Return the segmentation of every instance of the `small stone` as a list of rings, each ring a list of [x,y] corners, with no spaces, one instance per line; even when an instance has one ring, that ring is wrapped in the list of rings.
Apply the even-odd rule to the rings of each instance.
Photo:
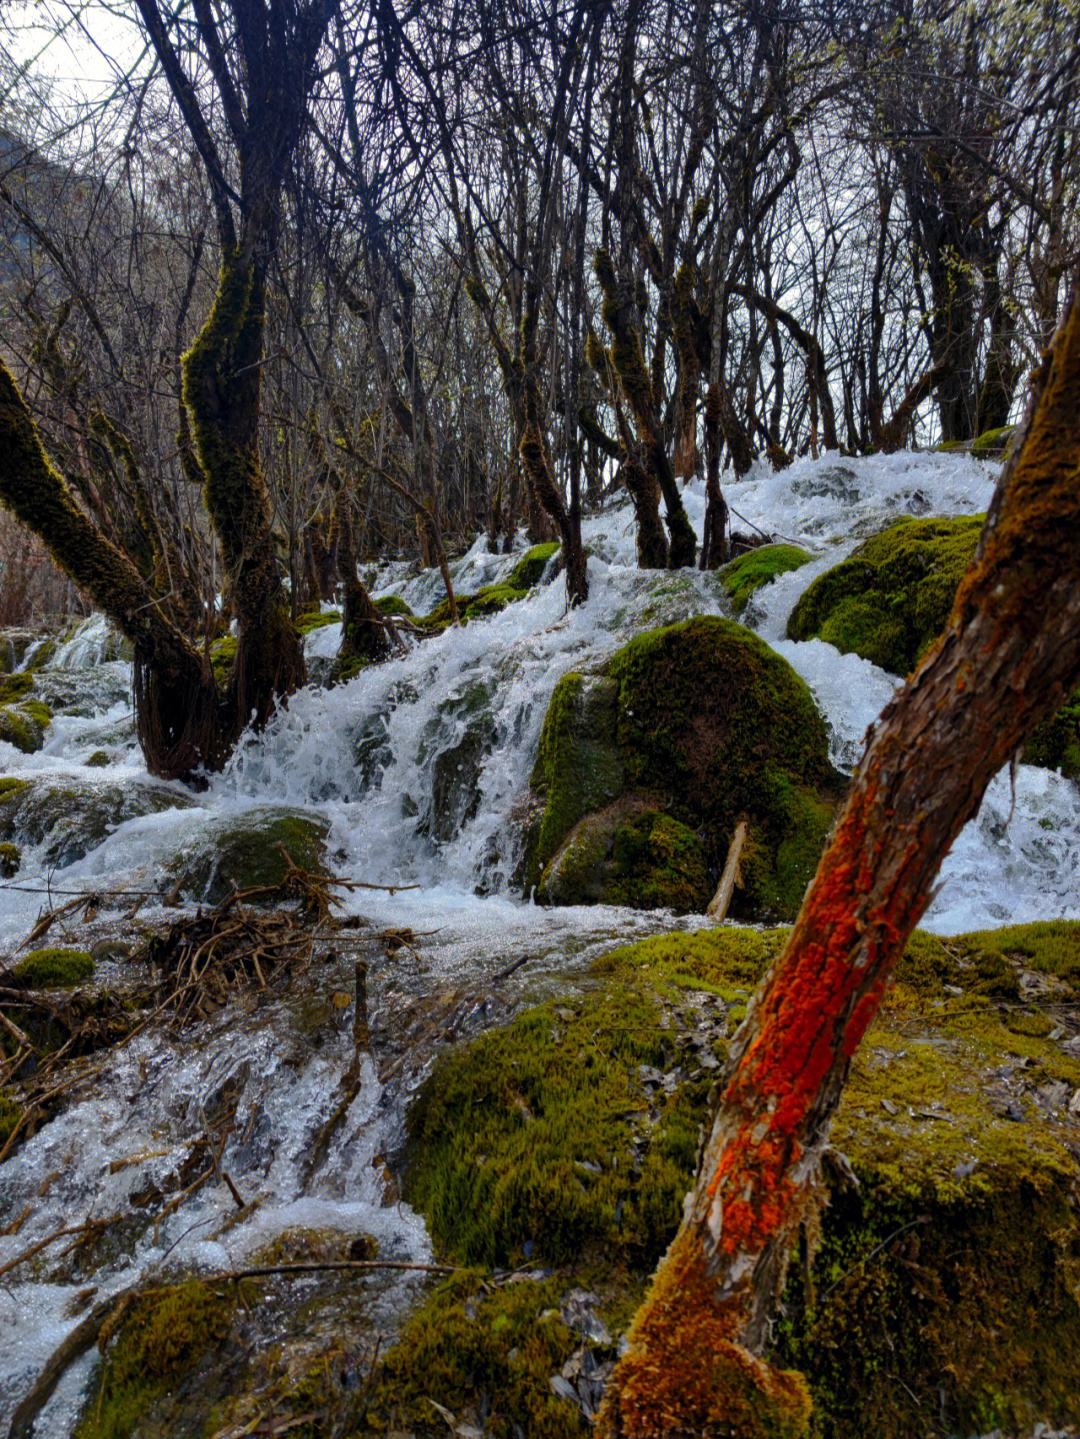
[[[573,1386],[560,1374],[549,1378],[549,1385],[553,1393],[557,1396],[577,1404],[577,1393]]]
[[[899,1113],[898,1106],[886,1098],[882,1098],[880,1102],[882,1107],[889,1115],[894,1116]]]

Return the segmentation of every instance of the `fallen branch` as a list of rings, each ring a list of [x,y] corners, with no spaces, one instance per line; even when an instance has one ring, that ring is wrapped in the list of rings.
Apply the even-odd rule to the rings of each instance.
[[[707,916],[717,922],[721,921],[725,918],[731,902],[735,886],[740,882],[740,862],[747,835],[747,824],[745,819],[739,819],[728,852],[721,878],[716,891],[706,910]]]

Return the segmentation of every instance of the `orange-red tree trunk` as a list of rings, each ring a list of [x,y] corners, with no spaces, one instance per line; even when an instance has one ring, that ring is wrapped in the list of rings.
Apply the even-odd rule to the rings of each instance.
[[[818,1164],[852,1056],[879,1007],[890,972],[927,904],[941,862],[963,825],[974,816],[990,777],[1016,754],[1025,738],[1073,689],[1080,678],[1080,305],[1075,288],[1066,315],[1035,382],[1022,444],[1003,475],[972,568],[960,588],[946,633],[880,718],[786,948],[767,976],[736,1039],[685,1218],[632,1328],[629,1347],[609,1386],[599,1432],[634,1439],[698,1439],[710,1435],[800,1434],[809,1403],[798,1375],[777,1373],[761,1357],[794,1235],[815,1204]]]

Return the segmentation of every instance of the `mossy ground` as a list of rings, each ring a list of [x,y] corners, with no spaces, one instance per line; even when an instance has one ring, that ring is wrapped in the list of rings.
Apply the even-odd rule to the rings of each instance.
[[[787,544],[772,544],[758,547],[746,552],[722,567],[717,573],[720,584],[730,600],[736,614],[741,614],[754,592],[780,575],[799,568],[810,561],[812,557],[807,551],[798,546]]]
[[[319,608],[311,608],[298,614],[294,623],[297,634],[304,636],[322,628],[341,622],[341,612],[336,610],[323,610]]]
[[[792,918],[817,862],[842,782],[829,763],[826,728],[809,690],[788,664],[752,632],[725,618],[699,617],[640,635],[616,653],[597,676],[567,675],[556,685],[544,724],[532,784],[542,808],[529,839],[526,884],[539,884],[538,897],[586,903],[598,883],[622,902],[700,909],[709,900],[740,818],[748,821],[750,838],[732,908],[734,915],[758,919]],[[670,815],[683,829],[668,839],[698,837],[706,873],[704,880],[685,886],[690,855],[682,842],[681,876],[661,873],[671,868],[662,852],[654,860],[655,884],[643,862],[642,846],[618,827],[599,826],[605,807],[631,799]],[[585,851],[569,857],[582,883],[571,889],[559,846],[588,841],[604,874],[588,877]],[[598,823],[586,834],[585,816],[596,816]]]
[[[773,1359],[804,1372],[814,1398],[814,1433],[833,1439],[864,1429],[884,1439],[906,1439],[913,1434],[1007,1432],[1080,1420],[1080,1203],[1077,1196],[1080,1125],[1068,1106],[1080,1087],[1080,1058],[1060,1043],[1080,1015],[1080,923],[1055,922],[943,939],[914,935],[881,1014],[854,1062],[832,1137],[858,1177],[858,1190],[836,1177],[812,1259],[793,1265]],[[427,1215],[439,1252],[464,1263],[554,1265],[564,1289],[576,1282],[633,1295],[674,1231],[691,1177],[710,1082],[760,973],[785,940],[785,931],[718,930],[662,936],[604,956],[579,994],[535,1009],[439,1060],[411,1115],[406,1194]],[[392,1358],[396,1382],[419,1385],[432,1360],[407,1330]],[[415,1316],[416,1334],[442,1316],[443,1297]]]
[[[34,987],[47,988],[73,988],[93,978],[95,967],[93,957],[87,951],[60,947],[47,947],[31,951],[14,966],[13,973],[17,978]]]

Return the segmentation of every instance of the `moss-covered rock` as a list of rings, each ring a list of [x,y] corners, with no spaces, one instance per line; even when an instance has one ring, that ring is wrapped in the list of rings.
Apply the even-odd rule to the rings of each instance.
[[[813,1434],[834,1439],[862,1430],[887,1439],[923,1434],[928,1413],[941,1433],[1023,1432],[1075,1422],[1080,1391],[1080,1134],[1074,1105],[1080,1092],[1080,1056],[1064,1041],[1080,1016],[1080,924],[1059,922],[949,938],[914,935],[879,1018],[856,1057],[832,1133],[859,1182],[853,1190],[843,1165],[826,1169],[830,1195],[814,1250],[792,1267],[772,1360],[803,1371],[814,1398]],[[625,1325],[648,1271],[673,1235],[692,1176],[707,1093],[754,986],[787,932],[723,929],[661,936],[605,955],[577,994],[538,1007],[438,1060],[410,1115],[405,1194],[426,1215],[439,1252],[462,1263],[555,1265],[565,1288],[576,1280],[610,1295],[621,1287],[628,1301],[606,1310],[613,1334]],[[396,1358],[398,1382],[420,1383],[420,1356],[402,1348]]]
[[[0,705],[7,706],[28,698],[32,692],[34,683],[33,675],[24,672],[0,676]]]
[[[481,798],[479,781],[484,759],[495,742],[495,721],[491,706],[493,687],[489,681],[473,680],[449,695],[426,728],[420,742],[418,758],[421,764],[433,753],[431,801],[421,822],[421,829],[442,843],[451,840],[478,811]]]
[[[788,622],[788,637],[797,640],[821,638],[845,653],[853,651],[895,674],[907,674],[945,626],[958,584],[973,558],[983,522],[982,515],[947,519],[901,519],[860,545],[850,557],[814,581],[797,603]]]
[[[100,749],[94,751],[84,760],[84,764],[88,767],[93,768],[107,768],[112,762],[112,758],[109,752],[105,750]]]
[[[178,1417],[186,1425],[201,1406],[208,1412],[210,1395],[196,1396],[194,1404],[189,1390],[198,1361],[228,1337],[238,1298],[238,1286],[188,1279],[181,1283],[145,1290],[117,1315],[118,1321],[102,1334],[103,1359],[95,1385],[74,1432],[77,1439],[127,1439],[136,1434],[202,1433],[202,1425],[197,1429],[172,1427]]]
[[[509,605],[523,599],[526,592],[507,583],[498,583],[483,587],[470,597],[463,597],[461,611],[466,619],[476,619],[500,612]]]
[[[196,803],[187,793],[148,781],[108,782],[57,776],[24,781],[12,777],[0,779],[0,839],[42,846],[42,859],[60,869],[78,861],[103,841],[112,829],[126,820],[171,809],[187,809]]]
[[[0,843],[0,878],[11,878],[17,873],[21,863],[21,852],[17,844],[5,841]]]
[[[1010,444],[1017,431],[1017,426],[1007,425],[985,431],[973,440],[970,447],[971,455],[981,459],[1001,459],[1007,452]]]
[[[780,575],[802,567],[813,558],[806,550],[792,544],[769,544],[752,549],[732,560],[717,572],[717,577],[723,590],[731,601],[736,614],[741,614],[754,593]]]
[[[27,701],[18,705],[0,705],[0,741],[7,742],[23,753],[34,753],[41,749],[44,743],[46,729],[51,718],[47,707],[39,702]]]
[[[974,556],[984,517],[976,516],[951,519],[901,519],[860,545],[849,558],[816,579],[797,603],[788,621],[788,637],[797,640],[820,638],[845,653],[854,652],[897,675],[907,675],[945,627],[958,585]],[[1080,690],[1055,716],[1041,725],[1025,745],[1024,758],[1030,763],[1060,770],[1068,777],[1080,777]]]
[[[326,875],[326,853],[327,823],[303,811],[259,807],[214,825],[208,835],[202,838],[194,852],[181,855],[170,865],[171,874],[181,882],[181,892],[208,904],[217,904],[237,889],[266,888],[269,892],[260,902],[274,902],[286,896],[282,886],[290,863],[310,872]]]
[[[505,583],[512,589],[521,592],[527,592],[540,582],[552,558],[558,553],[560,546],[558,540],[535,545],[526,551],[516,563]]]
[[[31,951],[16,964],[12,972],[16,978],[35,988],[74,988],[92,978],[95,970],[94,958],[86,951],[61,947],[47,947]]]
[[[374,602],[377,610],[384,616],[402,616],[406,618],[412,618],[414,613],[411,607],[403,597],[395,594],[391,594],[382,597]]]
[[[541,903],[600,903],[635,906],[648,909],[669,908],[678,912],[703,912],[712,894],[704,846],[697,834],[646,799],[627,794],[604,808],[578,821],[542,874],[536,897]]]
[[[586,902],[600,892],[646,907],[658,907],[660,894],[677,895],[680,910],[706,903],[740,818],[748,821],[749,841],[732,912],[743,916],[783,918],[794,915],[825,839],[841,781],[829,764],[826,728],[807,687],[788,664],[748,629],[722,618],[699,617],[639,636],[614,655],[596,676],[566,675],[555,688],[544,725],[532,782],[539,810],[528,840],[526,884],[538,886],[538,896],[562,903]],[[680,827],[656,829],[647,812],[668,814]],[[635,806],[636,821],[627,826],[615,800]],[[590,855],[600,868],[590,874]]]

